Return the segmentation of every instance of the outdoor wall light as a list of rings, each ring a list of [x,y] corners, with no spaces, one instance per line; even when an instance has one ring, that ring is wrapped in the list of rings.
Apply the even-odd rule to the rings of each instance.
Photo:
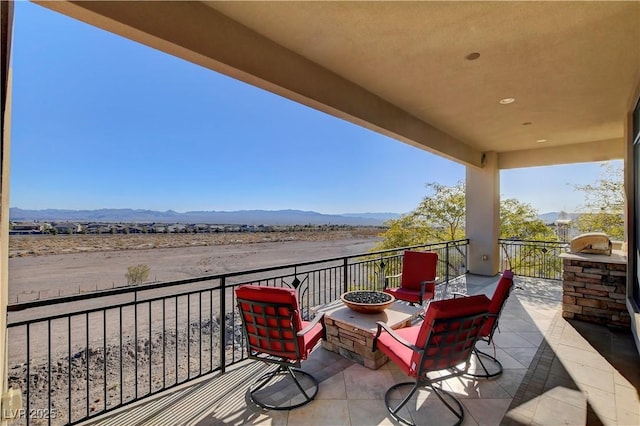
[[[515,102],[515,98],[504,98],[500,100],[499,103],[505,105],[510,104],[514,102]]]

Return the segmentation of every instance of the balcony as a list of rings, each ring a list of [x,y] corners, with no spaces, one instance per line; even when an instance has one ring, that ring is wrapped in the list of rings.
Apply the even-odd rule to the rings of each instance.
[[[612,331],[600,326],[564,320],[560,314],[561,292],[557,281],[516,277],[517,288],[509,299],[502,317],[496,351],[505,368],[504,375],[494,380],[450,379],[445,385],[462,400],[466,412],[464,424],[638,424],[640,377],[637,352],[630,333]],[[246,400],[246,385],[265,368],[262,363],[246,362],[237,365],[223,376],[210,378],[97,421],[98,425],[140,424],[143,419],[150,424],[219,424],[350,425],[394,424],[384,406],[384,394],[387,388],[406,377],[390,362],[377,370],[371,370],[319,347],[303,365],[304,369],[316,375],[321,382],[319,394],[311,404],[289,412],[263,411]],[[419,396],[411,411],[416,424],[441,424],[452,423],[452,417],[426,392]],[[467,275],[451,283],[454,287],[474,293],[491,294],[497,279]]]
[[[467,167],[467,234],[475,246],[462,271],[446,270],[450,282],[468,270],[489,275],[495,274],[500,170],[624,158],[628,169],[625,178],[629,207],[626,230],[630,238],[629,254],[637,252],[637,193],[638,139],[638,2],[540,2],[524,8],[514,3],[421,2],[402,9],[390,4],[371,8],[363,2],[328,2],[311,15],[306,4],[262,2],[82,2],[38,2],[45,7],[160,50],[461,163]],[[332,300],[356,282],[359,273],[373,286],[377,271],[392,269],[394,264],[383,256],[375,262],[354,267],[351,259],[337,259],[331,266],[293,265],[276,273],[276,268],[106,293],[85,298],[68,298],[48,304],[10,305],[2,361],[7,366],[10,383],[23,389],[27,409],[57,409],[54,424],[83,422],[125,409],[142,423],[154,416],[133,405],[171,392],[160,406],[169,407],[170,397],[187,407],[197,403],[199,408],[218,400],[210,393],[198,401],[196,389],[182,390],[189,383],[208,379],[211,391],[232,382],[233,374],[248,374],[254,367],[246,365],[241,336],[234,333],[233,286],[246,281],[298,287],[305,308]],[[522,396],[516,389],[511,403],[535,419],[536,406],[558,398],[544,386],[565,370],[557,388],[579,390],[582,398],[573,399],[563,390],[560,401],[576,403],[593,423],[627,423],[623,408],[637,403],[637,355],[620,335],[552,316],[547,328],[538,328],[540,357],[515,356],[519,364],[544,368],[512,381],[525,384]],[[12,2],[2,2],[2,65],[7,72],[11,58]],[[527,312],[525,301],[541,309],[551,298],[520,293],[511,303],[522,302],[524,311],[516,310],[517,324],[538,322],[537,312]],[[638,282],[628,283],[627,305],[638,340]],[[2,73],[2,117],[11,113],[11,79]],[[4,126],[2,182],[9,184],[9,125]],[[621,390],[631,396],[608,411],[595,402]],[[613,375],[594,383],[580,377],[583,370]],[[506,109],[497,100],[510,95],[518,87],[517,102]],[[537,292],[549,292],[542,276],[532,284]],[[545,60],[530,52],[533,45],[545,50]],[[469,32],[469,16],[483,17]],[[179,410],[163,410],[173,424]],[[637,270],[635,254],[629,257],[629,270]],[[9,206],[8,191],[2,191],[2,206]],[[472,398],[465,404],[475,421]],[[1,285],[6,293],[8,283],[5,273]],[[491,413],[487,402],[475,404]],[[320,293],[313,290],[318,283],[325,285]],[[630,415],[628,423],[637,424],[637,416]],[[625,363],[622,354],[632,357],[633,363]],[[593,347],[593,356],[580,352]],[[242,423],[241,406],[235,411]],[[547,309],[556,316],[558,307]]]
[[[395,383],[406,378],[391,362],[373,371],[318,346],[303,366],[321,381],[319,394],[311,404],[289,412],[263,411],[247,400],[246,391],[249,383],[270,366],[247,360],[242,335],[238,333],[232,288],[246,282],[297,287],[303,310],[336,299],[344,289],[364,286],[376,288],[383,273],[394,273],[400,265],[401,252],[388,251],[376,253],[251,271],[152,286],[148,288],[125,289],[56,304],[61,313],[47,316],[38,315],[46,301],[10,306],[9,343],[10,383],[22,387],[26,410],[47,410],[57,416],[50,424],[225,424],[344,425],[395,424],[384,408],[384,392]],[[515,279],[516,286],[503,312],[495,350],[506,371],[495,380],[449,379],[444,386],[461,398],[466,412],[464,424],[639,424],[640,360],[630,332],[564,319],[561,313],[562,287],[558,280],[539,278],[533,261]],[[442,281],[438,288],[438,298],[446,298],[451,291],[492,294],[498,278],[465,274],[467,240],[463,240],[420,247],[439,252]],[[438,424],[455,422],[434,397],[423,391],[411,406],[410,413],[416,424]],[[40,418],[23,419],[13,424],[41,424]],[[88,309],[72,310],[79,302],[95,305]],[[532,252],[557,255],[552,248]]]

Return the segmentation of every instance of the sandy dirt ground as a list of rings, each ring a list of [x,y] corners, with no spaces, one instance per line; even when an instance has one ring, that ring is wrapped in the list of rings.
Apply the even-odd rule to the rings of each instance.
[[[77,236],[23,236],[10,238],[9,281],[9,303],[15,303],[111,288],[127,285],[126,275],[128,266],[144,264],[150,267],[149,281],[164,282],[215,274],[365,253],[377,243],[380,230],[364,228],[348,231],[205,234],[185,234]]]

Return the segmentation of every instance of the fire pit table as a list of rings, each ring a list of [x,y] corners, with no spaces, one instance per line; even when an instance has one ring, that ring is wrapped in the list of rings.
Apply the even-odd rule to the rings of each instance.
[[[382,312],[390,306],[395,301],[395,297],[390,294],[378,291],[360,291],[352,291],[342,294],[341,301],[349,308],[357,312],[368,314],[373,314]]]
[[[382,321],[395,330],[409,325],[424,311],[424,307],[418,307],[392,300],[388,307],[376,313],[368,313],[358,312],[349,307],[340,299],[329,304],[316,308],[317,313],[325,313],[326,340],[322,340],[322,346],[326,349],[338,353],[344,357],[360,363],[366,367],[374,370],[385,364],[388,359],[381,351],[372,352],[373,339],[377,330],[377,321]]]

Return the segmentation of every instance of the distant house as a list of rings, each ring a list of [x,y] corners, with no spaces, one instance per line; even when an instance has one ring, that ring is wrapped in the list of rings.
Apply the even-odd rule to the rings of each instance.
[[[171,233],[182,233],[186,232],[186,226],[182,224],[175,224],[167,227],[168,232]]]
[[[163,224],[154,224],[149,227],[149,232],[156,233],[162,233],[169,232],[168,229],[169,228],[167,225]]]
[[[112,233],[112,228],[110,224],[100,223],[90,223],[85,226],[85,229],[87,233],[92,234],[107,234]]]
[[[210,225],[206,224],[197,224],[193,225],[194,232],[201,233],[209,233],[210,231]]]
[[[61,234],[75,234],[81,231],[81,227],[80,224],[74,223],[56,223],[52,225],[52,227],[56,233]]]
[[[210,225],[210,231],[213,232],[217,233],[221,232],[225,232],[226,229],[225,226],[219,225]]]
[[[564,241],[565,242],[569,241],[574,237],[578,235],[578,231],[576,227],[571,219],[555,219],[553,226],[555,225],[556,233],[560,241]]]
[[[33,234],[41,234],[45,228],[44,224],[33,222],[16,222],[10,224],[10,235]]]
[[[127,232],[130,234],[140,234],[144,232],[142,227],[136,226],[130,226],[128,227],[127,227],[125,232]]]

